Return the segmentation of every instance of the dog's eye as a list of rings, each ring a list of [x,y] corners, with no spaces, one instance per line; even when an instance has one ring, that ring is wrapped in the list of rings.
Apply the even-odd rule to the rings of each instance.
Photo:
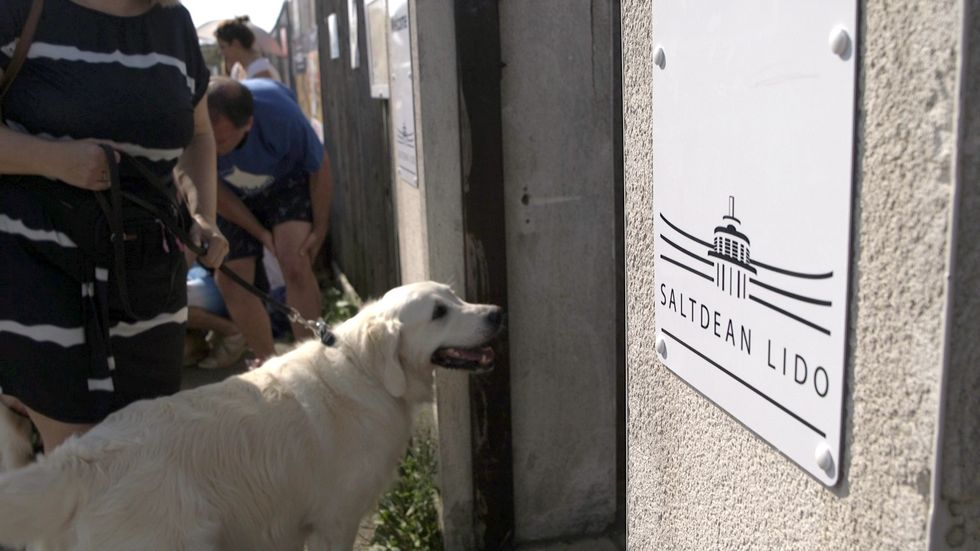
[[[441,304],[437,304],[434,309],[432,316],[432,320],[436,320],[446,316],[448,312],[447,306]]]

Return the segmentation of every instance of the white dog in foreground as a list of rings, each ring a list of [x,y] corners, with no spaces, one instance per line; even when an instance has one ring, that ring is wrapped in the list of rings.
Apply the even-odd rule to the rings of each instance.
[[[501,330],[501,308],[463,302],[446,286],[429,282],[396,288],[335,329],[337,343],[329,348],[313,340],[245,375],[164,398],[135,403],[114,414],[80,438],[71,439],[37,463],[0,476],[0,544],[29,545],[42,550],[155,551],[242,550],[271,551],[352,549],[360,521],[390,482],[410,440],[415,407],[432,399],[434,366],[477,371],[492,367],[493,351],[485,345]]]

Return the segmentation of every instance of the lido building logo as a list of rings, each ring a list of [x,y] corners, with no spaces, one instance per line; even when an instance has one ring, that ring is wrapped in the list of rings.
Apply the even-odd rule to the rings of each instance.
[[[740,219],[735,216],[735,197],[729,196],[729,212],[722,217],[720,225],[714,228],[713,239],[710,243],[677,226],[661,213],[660,219],[679,236],[672,239],[661,233],[660,238],[672,248],[659,255],[662,259],[678,267],[714,283],[720,291],[731,296],[754,302],[778,314],[828,336],[832,333],[829,329],[799,313],[799,306],[808,304],[829,308],[833,302],[799,292],[790,291],[774,284],[770,278],[777,274],[782,279],[788,278],[799,283],[798,287],[805,287],[809,281],[832,279],[834,272],[818,273],[805,273],[775,266],[752,258],[750,238],[743,232]]]
[[[828,354],[835,313],[831,301],[819,295],[830,290],[834,271],[811,273],[786,268],[755,258],[752,240],[735,211],[735,196],[729,196],[727,211],[713,231],[711,241],[701,238],[671,221],[662,211],[658,218],[667,226],[661,226],[657,235],[665,246],[657,247],[664,271],[658,274],[659,284],[657,305],[670,315],[658,316],[659,331],[705,362],[824,438],[827,434],[815,419],[807,419],[792,405],[801,391],[820,400],[829,396],[837,379],[829,374],[839,366],[837,356]],[[685,273],[710,282],[711,286],[672,285],[671,267]],[[742,304],[737,311],[728,311],[700,293],[722,294],[735,301],[725,300],[727,307]],[[770,314],[777,323],[764,323],[754,312]],[[678,363],[675,368],[682,370],[690,368]],[[657,352],[666,359],[666,350]]]

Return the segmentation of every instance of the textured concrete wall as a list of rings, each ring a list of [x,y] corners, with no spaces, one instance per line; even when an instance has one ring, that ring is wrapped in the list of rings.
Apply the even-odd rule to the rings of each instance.
[[[943,440],[942,481],[937,512],[941,520],[937,525],[935,537],[938,544],[947,549],[980,549],[980,342],[977,315],[980,310],[980,248],[977,244],[980,233],[980,2],[965,2],[963,55],[960,90],[962,98],[958,120],[958,148],[956,165],[959,193],[954,264],[955,270],[953,299],[951,303],[951,332]]]
[[[629,549],[925,549],[927,545],[931,486],[945,339],[946,273],[951,255],[950,239],[959,94],[958,71],[962,25],[960,3],[954,0],[908,0],[897,2],[862,2],[858,110],[852,287],[842,483],[829,491],[674,376],[655,360],[655,336],[652,208],[656,199],[651,174],[651,38],[651,0],[624,0],[623,9],[628,331],[629,481]],[[959,415],[973,414],[974,421],[953,424],[974,431],[964,436],[976,447],[976,392],[952,401]],[[960,267],[976,266],[976,216],[961,239]],[[978,355],[959,343],[952,349],[965,355],[955,370],[976,388],[976,371],[965,366]],[[970,304],[961,323],[977,319],[976,292]],[[976,190],[963,196],[972,202],[960,212],[976,212]],[[977,285],[975,275],[957,280],[962,286]],[[971,470],[947,469],[976,477],[975,461]]]
[[[512,398],[516,541],[522,543],[603,533],[615,522],[616,502],[614,191],[611,114],[611,26],[608,0],[539,0],[499,3],[503,70],[502,97]]]

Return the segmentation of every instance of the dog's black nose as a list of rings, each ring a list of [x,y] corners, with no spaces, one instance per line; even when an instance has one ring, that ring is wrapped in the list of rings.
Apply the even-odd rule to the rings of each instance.
[[[502,323],[503,319],[502,309],[498,306],[487,315],[487,322],[495,327],[499,327]]]

